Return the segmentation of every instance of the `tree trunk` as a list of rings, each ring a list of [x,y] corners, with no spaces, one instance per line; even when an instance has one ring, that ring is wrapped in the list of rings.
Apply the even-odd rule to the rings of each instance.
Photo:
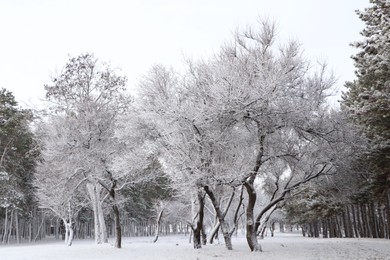
[[[8,232],[8,207],[6,207],[5,210],[4,228],[3,237],[2,241],[4,245],[6,242],[6,240]]]
[[[63,220],[65,231],[65,238],[64,242],[66,246],[68,244],[69,236],[69,226],[68,226],[65,218],[63,218]]]
[[[244,188],[242,184],[240,191],[239,201],[235,211],[233,220],[234,226],[234,228],[229,232],[233,233],[235,230],[237,233],[238,227],[238,222],[241,217],[244,213],[243,212],[240,216],[239,214],[240,208],[241,208],[244,197],[243,196],[243,192]]]
[[[43,214],[42,216],[42,220],[37,230],[37,232],[34,239],[34,243],[38,238],[38,237],[40,234],[44,221],[45,216]]]
[[[28,239],[31,244],[32,241],[32,220],[30,220],[28,226]]]
[[[247,216],[246,225],[246,237],[248,245],[249,246],[251,251],[262,251],[262,249],[258,241],[256,236],[256,232],[254,220],[254,208],[256,201],[256,193],[253,186],[253,182],[248,184],[248,182],[244,184],[248,194],[248,202],[246,210],[246,218]]]
[[[378,212],[377,217],[377,226],[379,238],[385,238],[385,221],[386,223],[385,217],[384,210],[379,204],[377,207]]]
[[[351,238],[352,237],[351,233],[352,233],[350,228],[349,219],[349,214],[347,214],[347,208],[345,207],[341,214],[342,214],[342,221],[344,228],[345,237],[347,238]]]
[[[115,246],[117,248],[121,248],[121,236],[122,238],[121,230],[120,219],[120,215],[119,210],[116,204],[115,203],[112,207],[114,215],[115,227],[115,235],[116,233]]]
[[[6,242],[8,245],[9,243],[12,232],[13,219],[14,213],[13,215],[14,210],[11,210],[10,217],[11,217],[10,220],[8,232]]]
[[[160,226],[163,213],[164,209],[165,208],[161,208],[161,209],[158,215],[156,223],[157,225],[156,224],[155,236],[153,242],[153,243],[157,242],[157,241],[159,237]]]
[[[326,219],[322,219],[321,221],[322,225],[322,230],[323,228],[322,234],[323,238],[328,238],[328,228],[327,228],[328,226],[326,222]]]
[[[118,208],[116,204],[115,194],[115,190],[117,183],[116,179],[114,179],[112,174],[110,171],[106,170],[106,171],[110,177],[110,181],[111,181],[110,187],[109,187],[103,182],[99,181],[99,183],[102,187],[108,191],[110,198],[112,206],[113,214],[114,214],[115,234],[116,232],[115,247],[117,248],[121,248],[121,238],[122,236],[120,220],[120,213]],[[103,226],[102,230],[103,234],[103,239],[105,243],[108,242],[106,226],[105,223],[103,213],[101,206],[101,203],[98,204],[99,212],[99,219],[102,224],[103,222]]]
[[[361,237],[358,227],[359,221],[358,223],[358,218],[356,216],[356,212],[355,208],[353,204],[351,204],[352,221],[353,225],[354,235],[355,238]]]
[[[389,199],[390,193],[388,192],[386,196],[385,206],[386,214],[386,226],[387,228],[386,230],[387,236],[386,236],[389,240],[390,238],[390,197]]]
[[[370,227],[369,226],[367,218],[366,206],[363,204],[361,204],[360,207],[360,212],[362,220],[363,236],[364,237],[371,237]]]
[[[94,229],[95,237],[95,241],[97,244],[106,243],[108,242],[106,227],[102,208],[102,204],[100,200],[100,187],[91,183],[87,183],[87,188],[91,203],[92,203],[92,207],[94,215],[94,223],[95,227]]]
[[[205,186],[204,189],[211,201],[216,212],[220,225],[221,231],[223,235],[225,241],[225,245],[228,250],[232,250],[232,246],[231,237],[232,233],[229,232],[229,227],[225,220],[225,215],[227,214],[222,213],[222,211],[218,202],[213,192],[209,187],[210,186]]]
[[[257,239],[256,234],[257,230],[255,229],[256,225],[254,217],[254,209],[257,197],[255,189],[253,185],[262,164],[263,157],[264,153],[264,149],[265,135],[261,131],[262,129],[259,122],[256,122],[257,126],[257,131],[258,131],[257,135],[259,144],[259,150],[256,157],[255,165],[252,172],[245,178],[243,182],[247,192],[248,196],[248,202],[246,210],[246,237],[248,245],[251,251],[263,251]]]
[[[73,241],[74,231],[72,225],[72,221],[64,218],[63,219],[65,230],[65,245],[70,246],[71,246]]]
[[[207,235],[205,231],[204,224],[204,222],[201,230],[201,237],[202,245],[206,245],[207,243]]]
[[[74,232],[73,227],[71,221],[69,224],[69,233],[68,244],[66,245],[71,246],[73,241],[74,236]]]
[[[260,226],[261,215],[262,217],[265,213],[267,211],[264,211],[264,213],[261,213],[257,216],[256,221],[255,228],[257,233],[261,235],[261,239],[264,239],[264,234],[266,230],[269,220],[273,213],[277,208],[277,206],[273,206],[272,210],[268,213],[264,220],[264,221]],[[269,207],[268,211],[270,209]]]
[[[346,209],[346,214],[347,220],[349,231],[349,237],[351,238],[356,237],[356,235],[355,231],[356,231],[354,227],[354,217],[352,211],[351,213],[350,205],[348,205],[344,208]]]
[[[220,226],[220,224],[218,220],[217,221],[214,226],[212,230],[210,232],[210,236],[209,243],[212,244],[214,243],[214,239],[217,239],[218,237],[218,233]]]
[[[201,231],[203,227],[204,209],[204,197],[201,191],[198,191],[197,195],[199,206],[198,212],[198,216],[195,228],[191,225],[191,227],[193,231],[193,245],[195,249],[198,249],[202,247],[201,240]]]
[[[371,232],[371,236],[369,237],[378,238],[376,230],[375,221],[375,216],[373,207],[373,203],[371,201],[367,206],[367,216],[369,225]]]
[[[373,235],[373,238],[379,238],[378,226],[377,222],[377,218],[375,208],[374,202],[370,202],[368,207],[370,218],[370,223]]]
[[[100,225],[100,229],[102,241],[104,243],[108,243],[108,238],[107,233],[106,222],[105,224],[104,214],[102,206],[102,202],[100,200],[100,195],[98,198],[97,209],[98,207],[98,216]]]
[[[19,222],[18,213],[16,209],[15,212],[15,223],[16,239],[18,245],[20,242],[19,226]]]
[[[195,249],[200,249],[202,247],[201,240],[201,228],[198,228],[198,227],[193,230],[193,245]]]

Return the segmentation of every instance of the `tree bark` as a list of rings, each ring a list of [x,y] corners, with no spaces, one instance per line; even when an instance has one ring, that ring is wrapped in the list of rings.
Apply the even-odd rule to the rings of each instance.
[[[163,213],[164,209],[162,208],[159,213],[157,217],[155,235],[153,242],[153,243],[157,242],[157,241],[159,237],[160,226]]]
[[[376,214],[375,209],[374,202],[370,202],[368,206],[370,222],[370,224],[372,232],[373,238],[378,238],[379,236],[378,232],[378,228]]]
[[[221,230],[224,237],[225,242],[225,246],[226,246],[228,250],[232,250],[232,246],[231,237],[232,233],[229,232],[229,227],[225,220],[225,215],[227,214],[223,214],[217,199],[216,198],[213,192],[209,187],[210,186],[204,186],[204,189],[206,193],[209,197],[212,203],[219,221]]]
[[[73,226],[72,225],[72,221],[69,219],[63,218],[64,225],[65,229],[65,245],[70,246],[72,245],[74,234]]]
[[[115,190],[117,183],[116,179],[114,179],[112,174],[110,171],[106,170],[109,176],[111,181],[110,186],[108,186],[100,180],[99,182],[102,187],[108,191],[112,205],[113,215],[114,213],[115,234],[116,232],[115,247],[117,248],[121,248],[121,240],[122,234],[121,230],[120,217],[120,213],[116,203],[115,195],[116,196]],[[107,232],[104,224],[104,228],[102,231],[104,232],[103,239],[107,239]],[[101,214],[100,218],[102,223],[105,223],[103,214]]]
[[[100,201],[100,197],[98,194],[97,207],[98,211],[98,215],[100,226],[100,231],[103,244],[104,243],[108,243],[107,229],[104,217],[104,211],[103,213],[102,202]]]
[[[9,244],[10,239],[12,232],[13,219],[14,215],[13,212],[14,214],[14,210],[11,210],[10,217],[11,217],[10,220],[8,232],[6,240],[6,243]]]
[[[261,235],[261,239],[264,239],[264,234],[266,230],[269,220],[273,213],[277,208],[277,206],[276,205],[266,217],[264,220],[263,224],[260,225],[260,218],[261,220],[260,214],[257,216],[256,221],[255,228],[257,233]],[[260,230],[259,231],[259,226],[261,226]],[[264,214],[263,212],[262,216]]]
[[[256,121],[257,125],[257,134],[259,145],[259,150],[256,157],[255,165],[252,172],[244,179],[243,184],[246,189],[248,196],[248,202],[246,210],[246,237],[248,245],[251,251],[263,251],[257,239],[256,234],[257,230],[254,228],[256,227],[254,219],[254,209],[257,197],[255,189],[253,184],[262,164],[263,157],[264,153],[264,149],[265,135],[261,131],[260,123]]]
[[[386,231],[387,235],[386,238],[390,239],[390,197],[389,199],[390,193],[388,192],[387,191],[385,203],[386,217],[386,224],[387,228],[386,230],[387,232]]]
[[[18,212],[19,211],[15,210],[15,223],[16,239],[18,245],[20,242],[19,226],[19,223]]]
[[[370,226],[369,228],[367,217],[366,208],[365,204],[360,204],[359,206],[360,210],[360,214],[362,219],[363,237],[371,237]]]
[[[256,193],[253,186],[253,182],[248,184],[248,182],[244,184],[248,194],[248,202],[246,212],[246,237],[248,245],[251,251],[262,251],[262,249],[257,239],[255,226],[254,219],[254,208],[256,201]]]
[[[322,234],[323,238],[328,238],[328,226],[326,222],[326,219],[322,219],[321,221],[322,225],[322,230],[323,228]]]
[[[87,188],[90,199],[92,204],[92,208],[94,213],[94,223],[95,227],[94,231],[95,235],[95,243],[99,244],[108,242],[106,227],[102,208],[102,204],[100,200],[100,189],[97,184],[87,183]]]
[[[197,195],[198,203],[199,203],[198,216],[195,228],[191,225],[191,227],[193,231],[193,245],[195,249],[199,249],[202,247],[201,240],[201,231],[203,227],[204,209],[204,197],[201,191],[198,191]]]
[[[359,227],[359,220],[357,216],[356,215],[356,211],[354,206],[352,203],[351,207],[352,219],[354,234],[355,239],[356,238],[361,237],[360,231],[358,227]]]
[[[120,215],[119,210],[116,204],[115,203],[112,207],[114,215],[115,229],[116,238],[115,241],[115,247],[117,248],[121,248],[121,236],[122,238],[121,230],[120,219]]]
[[[34,239],[34,242],[37,240],[39,235],[40,235],[41,229],[43,225],[45,217],[46,216],[42,215],[42,220],[37,230],[37,232]]]
[[[28,237],[30,244],[32,241],[32,221],[31,219],[28,225]]]
[[[244,188],[242,184],[240,191],[239,201],[235,211],[233,220],[234,226],[234,227],[231,231],[231,233],[238,230],[238,222],[243,213],[240,216],[239,214],[240,208],[241,208],[244,197],[243,196],[243,192]]]
[[[4,228],[3,238],[2,241],[4,245],[6,242],[6,240],[8,232],[8,207],[6,207],[5,210]]]

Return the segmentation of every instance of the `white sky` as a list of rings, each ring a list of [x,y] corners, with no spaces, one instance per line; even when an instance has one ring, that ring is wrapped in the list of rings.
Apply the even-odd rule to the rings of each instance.
[[[269,17],[277,22],[279,35],[283,39],[297,39],[302,43],[306,56],[314,61],[326,59],[329,65],[339,78],[338,85],[341,87],[345,81],[354,79],[354,67],[350,56],[356,52],[348,43],[361,39],[359,33],[365,26],[358,18],[354,11],[369,6],[368,0],[205,0],[33,0],[0,0],[0,87],[12,91],[19,103],[26,107],[34,107],[45,94],[43,85],[51,83],[50,76],[60,71],[67,61],[69,56],[77,56],[82,53],[92,52],[101,60],[111,62],[112,66],[121,68],[124,75],[129,78],[128,89],[133,88],[141,76],[154,64],[159,63],[176,68],[182,66],[183,57],[206,57],[217,51],[224,42],[231,40],[232,33],[236,28],[255,24],[259,17]]]

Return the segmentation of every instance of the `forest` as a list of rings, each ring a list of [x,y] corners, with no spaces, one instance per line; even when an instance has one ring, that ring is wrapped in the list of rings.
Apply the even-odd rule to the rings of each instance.
[[[356,13],[366,26],[361,33],[364,38],[351,44],[359,51],[354,56],[356,80],[344,84],[346,89],[341,98],[339,107],[330,106],[329,100],[335,91],[336,79],[327,63],[313,63],[306,58],[298,41],[279,42],[274,23],[267,20],[235,32],[230,40],[208,59],[187,59],[182,70],[158,64],[150,68],[138,83],[137,94],[127,92],[127,78],[110,64],[101,60],[92,53],[85,53],[69,58],[61,71],[46,85],[46,108],[38,111],[20,108],[10,90],[2,88],[0,94],[0,244],[33,242],[54,237],[69,246],[79,239],[93,238],[96,244],[104,244],[112,237],[116,248],[122,248],[122,238],[132,236],[150,236],[155,243],[161,235],[184,234],[191,237],[193,248],[198,249],[220,237],[228,251],[233,249],[232,236],[243,231],[250,251],[262,251],[261,241],[269,231],[273,236],[276,225],[281,232],[299,228],[303,236],[330,238],[390,238],[390,18],[390,1],[373,0],[370,7]]]

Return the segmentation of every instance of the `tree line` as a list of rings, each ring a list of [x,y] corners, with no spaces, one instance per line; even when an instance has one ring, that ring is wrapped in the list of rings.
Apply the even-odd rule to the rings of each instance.
[[[305,58],[299,42],[278,43],[274,24],[264,21],[240,31],[214,55],[204,60],[186,60],[184,73],[161,65],[154,65],[139,82],[137,95],[131,97],[126,90],[126,77],[90,53],[70,58],[61,72],[45,85],[47,109],[35,113],[18,108],[12,93],[4,89],[0,92],[1,106],[0,145],[1,149],[0,180],[2,187],[0,195],[0,216],[3,220],[1,228],[3,243],[8,243],[12,233],[19,239],[20,226],[30,241],[38,238],[40,228],[49,218],[56,219],[56,233],[60,222],[65,231],[65,243],[71,246],[76,227],[88,229],[98,244],[108,242],[108,234],[115,234],[115,247],[120,248],[124,222],[130,219],[141,222],[154,220],[156,225],[154,229],[156,242],[163,222],[175,224],[165,226],[165,230],[184,225],[191,230],[194,248],[201,248],[209,238],[210,244],[220,233],[228,250],[233,249],[231,238],[241,228],[245,233],[250,251],[262,251],[259,241],[268,227],[274,229],[275,221],[301,225],[304,235],[331,237],[389,237],[390,206],[388,184],[389,115],[388,52],[389,21],[385,18],[390,4],[385,1],[372,1],[373,6],[357,14],[368,24],[363,33],[366,40],[353,44],[362,51],[355,56],[357,81],[347,83],[340,110],[332,109],[327,101],[334,89],[336,80],[325,64],[314,65]]]

